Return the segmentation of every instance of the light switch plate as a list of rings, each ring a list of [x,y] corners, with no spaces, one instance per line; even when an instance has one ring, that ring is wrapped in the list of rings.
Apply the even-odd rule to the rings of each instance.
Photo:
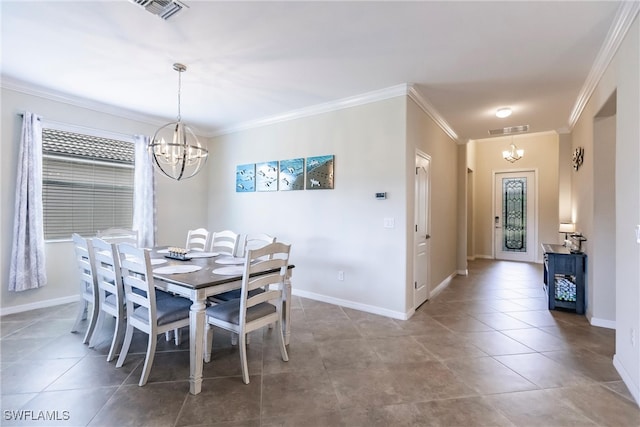
[[[640,225],[637,225],[636,228],[636,241],[639,245],[640,243]]]
[[[384,218],[384,228],[394,228],[395,224],[394,223],[394,218]]]

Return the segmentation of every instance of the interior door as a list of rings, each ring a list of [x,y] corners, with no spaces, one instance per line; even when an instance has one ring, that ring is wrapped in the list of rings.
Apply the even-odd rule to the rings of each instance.
[[[430,226],[429,210],[430,194],[430,158],[423,154],[417,154],[416,159],[415,192],[415,223],[414,246],[414,308],[418,307],[428,299],[430,290],[429,277],[430,258],[429,254],[430,248],[430,236],[429,232]]]
[[[495,173],[494,192],[495,196],[494,211],[494,253],[496,259],[531,262],[535,261],[536,247],[536,204],[535,171],[524,171],[522,172],[515,172]]]

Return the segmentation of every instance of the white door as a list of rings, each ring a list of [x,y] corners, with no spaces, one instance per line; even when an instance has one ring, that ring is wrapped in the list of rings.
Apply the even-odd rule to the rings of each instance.
[[[430,188],[430,159],[427,155],[419,154],[416,157],[415,193],[415,223],[414,246],[414,308],[418,307],[428,299],[430,290],[429,283],[429,256],[430,242],[429,227],[430,223],[429,216]]]
[[[496,259],[518,261],[534,262],[536,251],[536,178],[534,170],[533,171],[495,173],[494,192],[495,196],[494,211],[494,253]]]

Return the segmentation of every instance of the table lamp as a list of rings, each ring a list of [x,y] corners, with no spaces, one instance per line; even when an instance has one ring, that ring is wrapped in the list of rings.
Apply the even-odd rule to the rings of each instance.
[[[570,233],[574,233],[575,231],[575,224],[573,223],[560,223],[559,232],[560,233],[565,233],[564,246],[568,245],[567,244],[568,238],[568,234]]]

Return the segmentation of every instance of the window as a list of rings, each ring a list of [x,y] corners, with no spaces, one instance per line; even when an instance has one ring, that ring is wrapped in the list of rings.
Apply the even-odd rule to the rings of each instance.
[[[74,232],[86,236],[91,236],[110,227],[131,228],[133,216],[134,146],[131,140],[127,141],[77,133],[46,127],[43,123],[43,202],[44,232],[46,240],[69,239]]]

